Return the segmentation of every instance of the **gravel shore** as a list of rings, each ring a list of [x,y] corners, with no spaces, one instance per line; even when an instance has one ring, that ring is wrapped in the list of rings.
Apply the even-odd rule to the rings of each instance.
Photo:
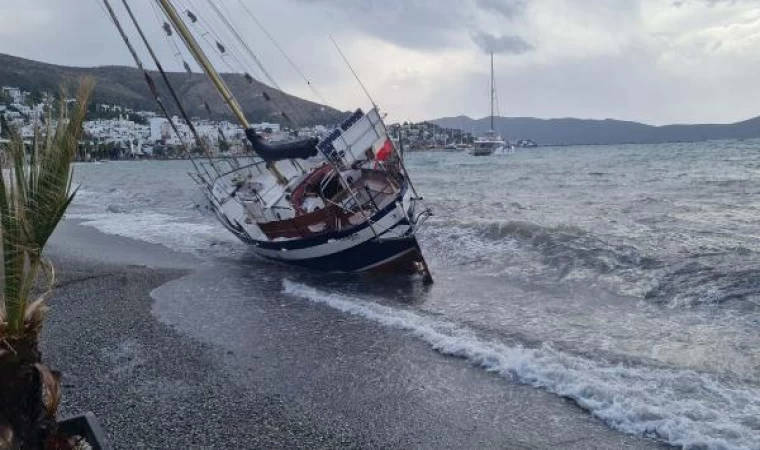
[[[617,433],[569,401],[536,389],[511,383],[457,359],[442,356],[414,338],[327,308],[289,298],[282,293],[282,280],[276,276],[255,283],[245,304],[228,304],[226,295],[212,287],[226,276],[242,277],[252,269],[227,262],[228,267],[205,263],[150,245],[104,235],[66,222],[52,242],[48,252],[59,270],[59,280],[43,335],[43,361],[63,374],[63,415],[94,411],[116,449],[380,448],[635,449],[663,448],[653,441]],[[215,301],[192,295],[208,287]],[[154,300],[150,293],[161,285],[162,299]]]
[[[59,259],[59,266],[63,269],[43,337],[43,356],[46,363],[62,372],[64,390],[63,415],[91,410],[96,414],[115,448],[185,449],[194,448],[295,448],[364,447],[366,443],[359,442],[340,430],[317,429],[306,414],[274,397],[263,396],[249,389],[239,387],[217,368],[214,359],[215,348],[182,336],[152,318],[150,291],[168,280],[183,275],[180,271],[106,265]]]

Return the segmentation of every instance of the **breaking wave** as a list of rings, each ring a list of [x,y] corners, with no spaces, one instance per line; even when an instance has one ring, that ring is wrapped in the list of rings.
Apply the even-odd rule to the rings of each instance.
[[[492,246],[496,244],[508,242],[510,247],[516,245],[529,246],[540,252],[543,261],[548,265],[556,267],[564,274],[581,267],[593,269],[599,273],[610,273],[621,269],[637,267],[646,269],[658,267],[658,262],[652,258],[643,255],[636,247],[628,245],[613,245],[577,227],[571,226],[546,227],[533,222],[519,221],[485,222],[469,224],[440,222],[433,224],[434,230],[428,233],[441,240],[467,235],[480,240],[480,246]]]
[[[536,223],[524,221],[462,223],[457,221],[437,221],[425,230],[422,237],[426,252],[443,266],[480,264],[479,269],[495,274],[516,272],[556,280],[577,280],[601,285],[621,295],[630,296],[673,307],[690,307],[699,305],[716,304],[739,300],[747,306],[760,306],[760,281],[756,276],[757,255],[744,247],[721,253],[684,255],[666,260],[647,255],[635,246],[622,243],[613,243],[575,226],[543,226]]]
[[[673,268],[659,277],[655,286],[644,294],[646,299],[672,307],[688,307],[706,304],[712,305],[725,303],[736,300],[742,301],[742,307],[760,307],[760,280],[757,276],[757,269],[753,267],[743,267],[739,264],[730,264],[726,266],[693,261]]]
[[[209,255],[227,255],[231,252],[242,251],[245,247],[220,225],[216,222],[204,220],[200,216],[194,220],[161,213],[126,213],[107,212],[103,213],[77,213],[67,214],[67,218],[80,220],[82,225],[89,226],[107,234],[116,235],[145,242],[162,245],[176,251],[193,254],[200,256]]]
[[[630,245],[612,244],[580,228],[572,226],[543,226],[536,223],[523,221],[462,223],[438,221],[423,232],[423,242],[443,264],[455,265],[481,262],[495,272],[506,270],[522,270],[554,279],[587,279],[604,282],[624,295],[642,296],[652,285],[652,270],[660,267],[661,263]]]
[[[284,280],[285,293],[333,308],[342,312],[362,317],[387,327],[407,332],[429,344],[440,353],[465,359],[474,365],[513,381],[536,387],[573,400],[579,405],[614,428],[627,433],[656,438],[669,444],[691,449],[756,449],[760,438],[760,389],[732,385],[727,381],[692,371],[645,368],[592,360],[559,351],[546,344],[536,349],[485,340],[471,330],[444,319],[428,317],[419,312],[391,307],[343,295],[325,293],[306,285]]]
[[[92,227],[103,233],[120,236],[149,243],[162,245],[175,251],[201,256],[225,256],[242,253],[246,247],[241,243],[213,218],[204,216],[194,209],[192,201],[184,196],[177,196],[168,202],[160,195],[150,192],[130,192],[115,187],[98,191],[82,189],[78,191],[70,212],[66,214],[67,218],[78,220],[83,225]]]

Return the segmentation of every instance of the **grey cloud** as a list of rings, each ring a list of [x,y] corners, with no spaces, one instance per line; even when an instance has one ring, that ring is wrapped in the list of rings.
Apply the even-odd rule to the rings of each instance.
[[[740,0],[674,0],[672,4],[674,7],[679,8],[685,5],[690,4],[704,4],[710,7],[713,7],[725,5],[732,6],[743,2]],[[745,0],[744,4],[745,3],[749,4],[757,0]]]
[[[415,49],[438,50],[462,45],[462,38],[476,21],[476,14],[481,7],[475,5],[484,0],[300,0],[294,0],[300,3],[320,7],[342,19],[343,25],[361,30],[361,34],[368,34],[403,47]],[[484,3],[506,10],[500,3],[504,3],[508,0],[485,0]]]
[[[494,12],[498,13],[508,18],[514,17],[523,12],[525,5],[524,0],[476,0],[476,6],[482,10]]]
[[[552,6],[557,0],[293,0],[267,1],[243,0],[251,5],[282,45],[334,105],[344,110],[356,107],[358,92],[325,35],[331,32],[347,50],[375,52],[372,40],[364,49],[349,47],[351,41],[369,37],[424,52],[426,58],[448,64],[466,52],[498,52],[521,56],[521,63],[498,68],[500,91],[511,92],[507,112],[513,115],[615,117],[662,123],[674,121],[731,121],[757,114],[760,92],[755,79],[760,70],[757,60],[728,52],[721,61],[729,75],[710,75],[710,71],[671,73],[662,56],[679,50],[676,40],[710,26],[746,23],[760,0],[562,0],[555,21],[572,31],[587,26],[594,36],[619,38],[626,51],[597,54],[593,45],[571,58],[557,57],[557,37],[549,21],[534,15]],[[0,52],[58,64],[90,66],[133,63],[122,41],[95,1],[27,0],[0,0]],[[373,80],[370,90],[394,115],[412,119],[461,113],[482,114],[486,70],[466,64],[453,64],[443,77],[431,78],[422,76],[398,77],[390,67]],[[239,28],[285,90],[310,95],[300,79],[233,1],[225,2]],[[149,1],[133,1],[133,6],[166,68],[182,70],[155,17]],[[675,18],[662,33],[651,38],[651,22],[663,11]],[[413,53],[399,52],[398,61],[389,61],[389,65],[416,69]],[[695,48],[694,60],[708,67],[714,63],[708,48]],[[572,42],[561,49],[565,56],[585,44],[570,35]],[[356,69],[364,76],[375,68],[371,65],[362,67],[358,58]],[[235,43],[224,34],[224,44],[231,48]],[[192,1],[199,8],[206,10],[205,1]],[[454,50],[452,59],[445,59],[449,48]],[[618,29],[632,37],[617,36]],[[668,101],[652,102],[651,98],[664,98]],[[510,64],[503,57],[496,64]]]
[[[521,54],[533,50],[534,46],[529,43],[519,36],[510,35],[504,36],[498,36],[485,32],[479,32],[472,35],[473,42],[485,53],[508,54]]]
[[[436,50],[461,46],[463,41],[469,30],[479,30],[475,33],[470,33],[474,42],[485,52],[520,54],[532,50],[534,47],[518,36],[498,36],[480,32],[479,22],[482,14],[491,14],[501,18],[515,20],[524,13],[528,0],[331,0],[295,0],[303,4],[318,5],[340,13],[347,19],[346,23],[361,28],[363,34],[371,34],[382,39],[407,48]]]

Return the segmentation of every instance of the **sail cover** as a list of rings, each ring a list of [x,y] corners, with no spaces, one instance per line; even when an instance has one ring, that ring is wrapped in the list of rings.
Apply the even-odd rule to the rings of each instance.
[[[275,145],[270,145],[265,143],[263,138],[252,127],[245,130],[246,136],[251,143],[258,156],[268,162],[273,162],[288,159],[306,159],[317,155],[317,147],[318,139],[312,138],[291,142]]]

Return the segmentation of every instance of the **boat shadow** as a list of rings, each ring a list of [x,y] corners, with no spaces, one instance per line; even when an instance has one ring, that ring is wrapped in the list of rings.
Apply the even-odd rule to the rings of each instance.
[[[303,284],[326,292],[375,301],[379,303],[391,305],[418,305],[424,303],[428,298],[435,285],[424,282],[422,275],[403,275],[384,273],[328,273],[305,268],[296,267],[273,261],[265,260],[252,253],[247,253],[241,257],[230,261],[253,275],[266,276],[267,279],[281,279]]]

